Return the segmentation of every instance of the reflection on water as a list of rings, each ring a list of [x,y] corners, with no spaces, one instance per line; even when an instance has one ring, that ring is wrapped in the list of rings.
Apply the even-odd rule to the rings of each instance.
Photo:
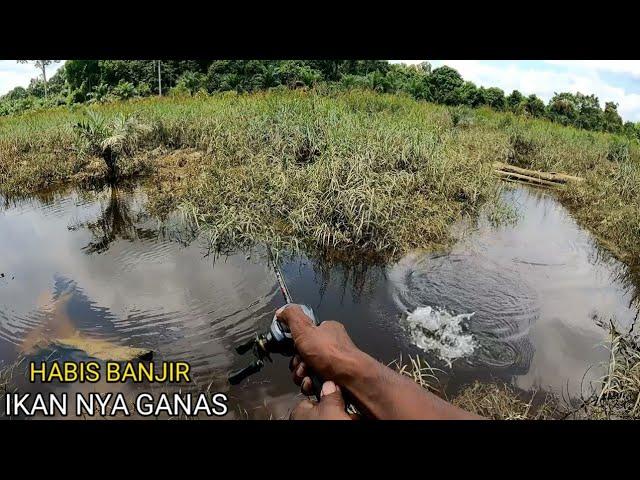
[[[497,228],[482,220],[479,226],[469,227],[452,251],[444,255],[413,253],[390,268],[391,291],[399,307],[408,311],[427,305],[447,309],[455,313],[475,312],[468,325],[480,347],[469,358],[461,359],[454,368],[473,371],[488,370],[493,377],[510,378],[523,389],[549,388],[557,392],[568,389],[572,396],[579,392],[583,375],[588,368],[607,360],[606,334],[593,318],[612,319],[622,331],[629,331],[637,314],[634,304],[635,288],[621,280],[622,265],[599,254],[590,235],[580,229],[566,211],[551,197],[533,190],[519,188],[505,193],[507,200],[517,206],[520,218],[516,224]],[[599,377],[602,369],[592,368],[585,378],[584,388]]]
[[[184,360],[191,363],[197,382],[229,393],[235,417],[282,417],[296,401],[296,387],[291,382],[285,359],[277,359],[241,386],[226,386],[226,372],[244,365],[246,360],[236,355],[232,347],[268,325],[274,309],[282,303],[271,271],[261,250],[219,258],[208,256],[205,242],[176,216],[161,221],[146,214],[143,188],[88,191],[49,192],[27,200],[5,203],[5,209],[0,214],[0,290],[0,361],[8,362],[20,355],[45,358],[53,352],[41,348],[51,339],[76,333],[134,347],[151,348],[156,360]],[[442,368],[451,389],[476,379],[496,378],[514,382],[522,388],[548,388],[558,392],[568,388],[572,395],[579,393],[581,378],[588,367],[606,359],[607,351],[601,345],[607,335],[592,318],[613,318],[622,329],[630,330],[638,311],[631,305],[635,290],[626,269],[613,260],[601,258],[588,235],[580,229],[553,199],[522,189],[507,193],[508,199],[519,206],[522,219],[516,225],[495,229],[487,223],[467,227],[463,237],[448,254],[411,253],[392,266],[334,264],[305,256],[285,255],[281,266],[295,300],[312,306],[321,320],[333,318],[344,322],[357,345],[386,363],[401,354],[423,353],[431,363]],[[402,318],[422,307],[458,315],[475,312],[464,321],[474,340],[474,350],[448,367],[428,341],[417,347]],[[76,351],[54,353],[81,359]],[[599,376],[598,369],[592,369],[587,380]]]

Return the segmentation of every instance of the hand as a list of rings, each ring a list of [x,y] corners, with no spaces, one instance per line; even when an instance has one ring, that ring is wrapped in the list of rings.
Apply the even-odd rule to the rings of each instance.
[[[295,409],[291,412],[290,419],[295,420],[351,420],[352,418],[345,410],[345,403],[340,388],[331,381],[328,381],[323,384],[319,402],[314,402],[308,399],[301,401]]]
[[[307,374],[307,368],[311,369],[325,380],[330,380],[340,383],[341,379],[363,353],[352,342],[343,325],[334,321],[326,321],[317,326],[304,313],[300,306],[294,304],[282,308],[276,311],[276,317],[290,329],[298,355],[292,359],[290,367],[294,373],[294,382],[302,387],[303,393],[311,394],[311,381]]]

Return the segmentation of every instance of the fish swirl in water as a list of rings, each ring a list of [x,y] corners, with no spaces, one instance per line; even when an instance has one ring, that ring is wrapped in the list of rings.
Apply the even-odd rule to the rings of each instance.
[[[438,322],[442,323],[443,319],[458,323],[464,322],[465,328],[456,327],[455,331],[461,336],[460,345],[464,346],[468,355],[464,359],[468,366],[500,368],[507,369],[514,374],[520,374],[528,371],[535,350],[528,337],[529,328],[538,316],[538,301],[535,292],[514,272],[494,264],[480,256],[455,254],[437,255],[422,253],[411,253],[389,268],[389,278],[393,297],[398,307],[406,314],[405,319],[413,320],[409,328],[412,338],[416,338],[415,312],[424,312],[423,306],[433,309],[430,313],[438,316]],[[434,347],[433,339],[428,342],[416,342],[418,346],[426,350],[425,345]],[[433,332],[429,325],[424,325],[423,332],[427,336]],[[467,337],[471,333],[474,347],[470,352]],[[438,354],[446,349],[428,348]],[[450,332],[445,336],[451,345]],[[452,358],[444,358],[440,355],[443,360],[448,361]]]

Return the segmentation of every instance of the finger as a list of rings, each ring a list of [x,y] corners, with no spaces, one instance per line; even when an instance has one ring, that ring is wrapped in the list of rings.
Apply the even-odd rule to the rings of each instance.
[[[300,386],[303,380],[307,375],[307,370],[306,366],[304,362],[300,362],[293,375],[294,381],[295,384]]]
[[[313,383],[310,377],[304,377],[301,382],[300,386],[301,388],[301,392],[305,395],[310,396],[314,395],[313,387]]]
[[[293,336],[295,337],[302,333],[304,330],[315,327],[312,320],[304,313],[299,305],[295,304],[290,304],[278,309],[275,314],[277,319],[288,326]]]
[[[335,408],[340,410],[338,411],[345,411],[346,409],[345,403],[340,389],[333,381],[328,381],[323,384],[320,396],[320,405],[324,408]]]
[[[296,354],[291,359],[289,366],[290,371],[295,372],[295,371],[301,361],[300,355]]]
[[[295,409],[291,412],[290,417],[291,420],[303,420],[311,418],[313,412],[316,405],[308,399],[304,399],[297,405]]]

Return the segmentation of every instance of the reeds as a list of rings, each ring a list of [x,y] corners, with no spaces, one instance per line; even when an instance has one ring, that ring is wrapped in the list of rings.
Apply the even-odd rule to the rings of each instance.
[[[136,118],[145,135],[129,135],[117,153],[123,177],[153,171],[152,207],[162,211],[180,206],[192,220],[208,230],[213,247],[224,250],[233,246],[269,241],[282,246],[333,249],[358,255],[372,253],[389,257],[415,247],[430,247],[448,244],[450,225],[463,214],[475,215],[483,205],[494,206],[497,212],[503,211],[498,202],[499,180],[491,176],[491,163],[501,161],[547,172],[562,172],[586,178],[582,183],[563,187],[557,195],[581,223],[592,230],[615,255],[630,264],[640,258],[640,151],[639,145],[608,134],[584,131],[547,122],[483,109],[458,111],[396,95],[384,95],[366,91],[330,92],[323,94],[312,91],[265,91],[253,94],[228,93],[197,97],[152,98],[88,107],[114,126],[117,118]],[[60,108],[0,119],[0,193],[23,194],[66,181],[93,181],[108,177],[109,169],[101,167],[100,152],[86,151],[73,127],[86,115],[85,107],[74,109]],[[166,161],[162,154],[185,152],[199,152],[176,165]]]
[[[449,401],[455,405],[465,410],[489,419],[504,420],[523,420],[559,418],[560,413],[557,401],[552,395],[539,392],[520,392],[508,384],[481,383],[477,381],[465,387]],[[399,373],[410,378],[422,387],[447,400],[447,396],[437,374],[443,372],[430,366],[426,360],[417,355],[413,357],[409,356],[409,362],[405,362],[402,356],[388,365]]]

